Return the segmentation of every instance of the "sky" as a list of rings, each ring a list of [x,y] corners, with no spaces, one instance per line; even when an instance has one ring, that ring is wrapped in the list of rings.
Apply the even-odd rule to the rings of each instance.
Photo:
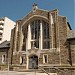
[[[74,9],[75,5],[75,0],[0,0],[0,18],[5,17],[5,16],[11,19],[16,22],[16,20],[17,20],[21,19],[29,13],[32,9],[32,6],[35,2],[38,6],[38,8],[48,10],[58,9],[59,11],[59,15],[64,16],[68,17],[67,18],[67,20],[70,24],[73,30],[75,30],[75,19],[74,21],[75,15],[75,7]]]

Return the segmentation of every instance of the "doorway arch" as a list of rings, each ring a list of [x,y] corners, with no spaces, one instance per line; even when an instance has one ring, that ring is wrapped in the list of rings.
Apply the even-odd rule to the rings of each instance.
[[[31,69],[38,69],[38,56],[34,55],[33,55],[29,57],[29,63],[28,68]]]

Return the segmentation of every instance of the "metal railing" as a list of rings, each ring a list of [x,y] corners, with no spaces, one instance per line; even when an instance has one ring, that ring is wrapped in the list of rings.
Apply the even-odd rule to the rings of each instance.
[[[67,72],[60,69],[54,66],[50,66],[52,67],[49,67],[49,69],[53,68],[65,74],[67,73]],[[45,69],[39,66],[38,68],[40,69],[45,73],[49,75],[50,75]]]
[[[48,72],[41,67],[39,66],[38,68],[40,69],[45,73],[49,75],[50,75]]]

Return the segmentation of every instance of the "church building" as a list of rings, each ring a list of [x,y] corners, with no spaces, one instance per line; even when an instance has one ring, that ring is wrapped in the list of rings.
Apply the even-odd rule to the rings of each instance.
[[[12,67],[13,70],[22,71],[39,70],[39,69],[44,71],[44,70],[49,73],[56,73],[56,75],[74,75],[75,71],[75,31],[72,30],[70,25],[65,16],[61,16],[59,15],[59,11],[56,9],[48,11],[48,10],[39,9],[36,3],[35,5],[34,3],[32,11],[29,12],[25,17],[20,20],[16,21],[16,25],[14,29],[12,29],[11,36],[10,47],[8,53],[7,64],[9,61],[10,68]]]

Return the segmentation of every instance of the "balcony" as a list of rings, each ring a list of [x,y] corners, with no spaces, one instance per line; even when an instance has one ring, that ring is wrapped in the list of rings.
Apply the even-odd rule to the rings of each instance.
[[[3,33],[3,30],[0,30],[0,34]]]
[[[3,25],[0,25],[0,30],[3,30]]]
[[[4,25],[4,23],[0,22],[0,25]]]
[[[2,35],[0,35],[0,42],[2,39]]]
[[[0,25],[4,25],[4,21],[0,21]]]
[[[0,37],[0,42],[2,39],[2,37]]]

